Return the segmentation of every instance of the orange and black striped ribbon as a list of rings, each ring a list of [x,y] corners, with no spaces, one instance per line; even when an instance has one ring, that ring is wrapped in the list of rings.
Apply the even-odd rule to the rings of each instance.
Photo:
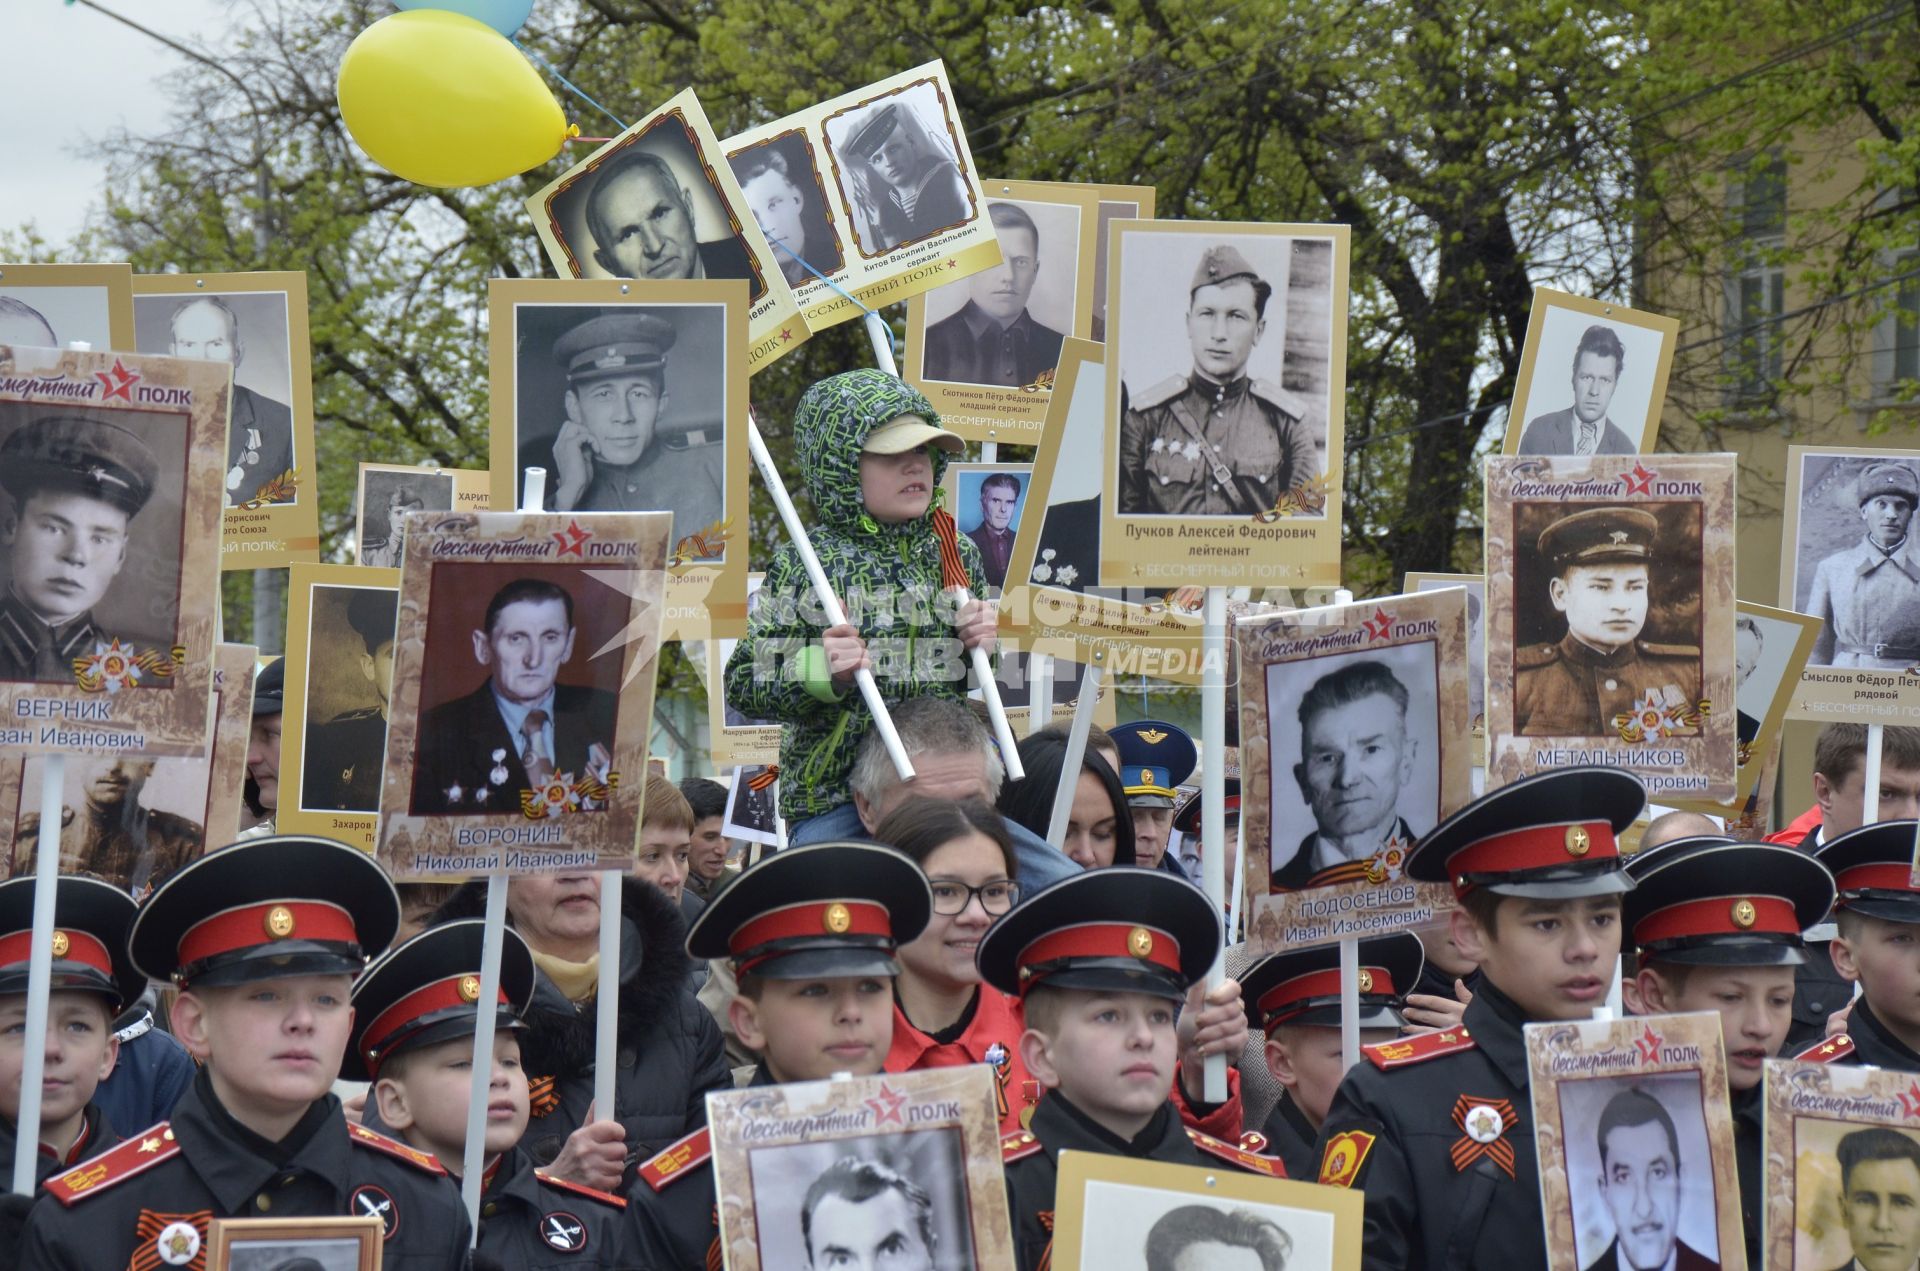
[[[1464,1134],[1451,1148],[1451,1159],[1456,1171],[1462,1172],[1483,1156],[1491,1158],[1512,1179],[1515,1175],[1514,1149],[1506,1133],[1518,1123],[1510,1099],[1497,1100],[1478,1098],[1464,1094],[1458,1097],[1452,1111],[1452,1119]],[[1478,1142],[1465,1133],[1467,1117],[1478,1107],[1490,1107],[1502,1120],[1500,1136],[1487,1143]]]
[[[1052,1242],[1051,1235],[1054,1229],[1054,1211],[1039,1211],[1038,1219],[1043,1228],[1049,1233],[1049,1240],[1036,1265],[1036,1271],[1050,1271]]]
[[[779,778],[779,769],[777,765],[769,764],[764,767],[762,771],[747,780],[747,788],[751,791],[760,791],[772,786]]]
[[[206,1264],[206,1241],[212,1215],[210,1210],[179,1214],[161,1213],[143,1208],[139,1213],[136,1224],[137,1245],[128,1266],[128,1271],[155,1271],[159,1268],[184,1268],[188,1271],[204,1271]],[[184,1263],[170,1261],[162,1256],[159,1241],[162,1234],[175,1223],[185,1223],[193,1227],[200,1237],[192,1258]]]
[[[555,1087],[555,1078],[550,1075],[532,1078],[529,1082],[529,1106],[530,1116],[534,1119],[540,1119],[550,1114],[560,1106],[561,1099]]]
[[[720,1215],[716,1204],[713,1216],[715,1233],[706,1252],[705,1263],[705,1271],[724,1271],[724,1259],[719,1232]]]
[[[942,589],[969,588],[971,584],[961,553],[956,521],[952,514],[942,508],[935,508],[931,513],[932,525],[939,548],[941,563]]]

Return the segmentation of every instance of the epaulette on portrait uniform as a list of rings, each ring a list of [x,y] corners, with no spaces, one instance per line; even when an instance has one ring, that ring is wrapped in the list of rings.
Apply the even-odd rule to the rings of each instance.
[[[363,707],[334,716],[328,723],[337,723],[375,718],[380,716],[379,708],[373,707]]]
[[[1702,653],[1700,647],[1693,645],[1658,643],[1644,640],[1637,642],[1639,650],[1643,655],[1698,659]]]
[[[1387,1071],[1422,1062],[1443,1055],[1473,1049],[1477,1046],[1466,1028],[1455,1028],[1426,1033],[1361,1047],[1362,1053],[1380,1070]]]
[[[1525,646],[1516,650],[1514,656],[1515,670],[1536,669],[1553,664],[1559,660],[1559,645],[1550,643]]]
[[[405,1162],[427,1173],[447,1177],[447,1171],[433,1154],[425,1152],[371,1130],[356,1122],[348,1122],[350,1139],[355,1145],[380,1152]]]
[[[720,443],[723,438],[718,429],[693,429],[669,435],[662,439],[665,448],[670,451],[684,451]]]
[[[1129,400],[1129,409],[1136,411],[1150,409],[1170,402],[1188,390],[1188,381],[1185,376],[1175,375],[1152,386],[1141,393],[1132,395]]]
[[[639,1175],[657,1192],[710,1159],[712,1152],[709,1130],[703,1127],[666,1148],[638,1168]]]
[[[1043,1150],[1043,1146],[1031,1132],[1022,1131],[1004,1135],[1000,1142],[1003,1165],[1035,1154]]]
[[[1214,1137],[1191,1127],[1186,1127],[1186,1134],[1195,1147],[1206,1153],[1227,1161],[1247,1170],[1278,1178],[1286,1177],[1284,1165],[1278,1158],[1267,1156]]]
[[[1297,422],[1305,418],[1307,407],[1305,401],[1295,394],[1269,381],[1256,378],[1250,381],[1249,390],[1255,397],[1279,409]]]
[[[536,1170],[535,1177],[545,1186],[594,1200],[618,1209],[626,1209],[627,1201],[620,1196],[602,1191]]]
[[[178,1154],[181,1149],[167,1122],[163,1121],[103,1152],[46,1181],[45,1189],[63,1205],[71,1206],[88,1197],[105,1191]]]
[[[1843,1059],[1853,1054],[1855,1047],[1849,1035],[1844,1033],[1827,1038],[1790,1057],[1797,1062],[1807,1062],[1828,1063]]]

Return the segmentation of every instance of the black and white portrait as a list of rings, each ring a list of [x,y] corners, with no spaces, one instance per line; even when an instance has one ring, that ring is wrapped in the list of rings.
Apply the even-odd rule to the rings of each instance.
[[[1094,1179],[1085,1186],[1080,1255],[1081,1267],[1157,1271],[1332,1271],[1335,1265],[1335,1219],[1331,1213],[1282,1205],[1210,1198]]]
[[[386,748],[398,591],[387,588],[320,585],[311,589],[306,638],[306,699],[300,710],[305,724],[299,804],[302,811],[377,813]]]
[[[1074,378],[1071,395],[1057,441],[1057,455],[1049,485],[1041,497],[1044,515],[1028,582],[1074,591],[1088,591],[1098,584],[1102,522],[1101,512],[1102,482],[1098,466],[1084,461],[1086,456],[1100,453],[1105,417],[1106,384],[1101,364],[1085,362]]]
[[[958,125],[952,108],[934,79],[913,82],[871,101],[836,112],[822,122],[837,186],[854,219],[850,231],[860,256],[870,259],[966,224],[980,214],[964,172]]]
[[[1413,842],[1439,822],[1441,790],[1437,645],[1422,642],[1271,664],[1266,667],[1274,841],[1270,853],[1271,891],[1297,890],[1397,876]]]
[[[1485,581],[1482,576],[1448,575],[1417,577],[1409,575],[1408,590],[1417,593],[1462,586],[1467,593],[1469,714],[1475,729],[1483,729],[1485,721],[1486,655]]]
[[[1334,246],[1328,239],[1197,230],[1122,234],[1114,302],[1120,307],[1117,338],[1109,338],[1110,357],[1117,359],[1123,399],[1107,406],[1119,413],[1117,463],[1118,514],[1245,518],[1273,513],[1286,495],[1326,473],[1333,314]]]
[[[454,499],[454,479],[451,473],[423,469],[411,471],[371,470],[362,467],[357,548],[360,565],[398,569],[402,558],[404,516],[414,511],[451,511]]]
[[[158,758],[136,754],[76,756],[66,765],[60,837],[61,873],[87,873],[141,896],[204,852],[208,813],[211,761],[204,758]],[[39,840],[39,794],[44,772],[44,759],[32,757],[25,760],[19,786],[19,806],[15,810],[11,873],[15,877],[32,873]]]
[[[769,765],[740,766],[734,770],[723,825],[723,832],[728,837],[771,846],[778,846],[779,834],[777,811],[778,787],[777,775],[771,780],[766,779],[776,771]]]
[[[9,286],[0,281],[0,345],[63,348],[71,342],[85,342],[97,351],[113,348],[111,329],[111,300],[106,287],[72,286]]]
[[[885,1267],[893,1271],[970,1271],[975,1265],[963,1137],[958,1127],[749,1149],[748,1160],[763,1271],[822,1271],[826,1268]]]
[[[1808,663],[1812,666],[1901,670],[1920,663],[1920,551],[1912,535],[1915,506],[1920,503],[1920,454],[1895,452],[1880,456],[1796,451],[1799,504],[1793,551],[1792,608],[1825,622]]]
[[[1535,303],[1547,305],[1533,337],[1538,347],[1529,349],[1530,373],[1513,405],[1514,421],[1522,424],[1516,453],[1527,455],[1633,454],[1651,450],[1662,402],[1671,337],[1663,330],[1552,303],[1544,298]]]
[[[228,1247],[225,1271],[358,1271],[361,1266],[361,1242],[355,1239],[315,1239],[311,1240],[236,1240]]]
[[[725,306],[689,303],[599,307],[518,303],[513,306],[515,488],[523,488],[527,467],[548,469],[547,508],[556,511],[670,511],[674,542],[716,526],[726,518],[724,429],[730,368]],[[717,551],[695,559],[719,559]]]
[[[1557,1088],[1578,1263],[1585,1271],[1636,1271],[1668,1267],[1675,1271],[1711,1271],[1720,1265],[1715,1186],[1700,1076],[1697,1071],[1561,1080]]]
[[[1073,327],[1081,236],[1086,231],[1079,208],[1067,204],[1001,198],[988,200],[987,211],[1002,251],[1000,264],[928,291],[921,375],[926,380],[1007,387],[1032,386],[1055,371],[1063,340]]]
[[[727,159],[746,199],[747,205],[773,250],[788,285],[796,288],[814,279],[815,274],[831,277],[843,270],[844,257],[831,202],[810,141],[804,129],[794,129],[733,152]]]
[[[225,469],[225,502],[231,508],[259,498],[274,504],[295,504],[301,483],[285,485],[286,473],[311,466],[312,457],[298,454],[294,430],[292,373],[287,292],[249,292],[139,295],[134,300],[137,349],[141,352],[230,364],[234,380]]]
[[[1137,201],[1103,200],[1098,203],[1097,233],[1093,286],[1093,308],[1090,336],[1095,341],[1102,342],[1106,339],[1108,288],[1108,263],[1109,223],[1116,219],[1131,219],[1146,215]]]

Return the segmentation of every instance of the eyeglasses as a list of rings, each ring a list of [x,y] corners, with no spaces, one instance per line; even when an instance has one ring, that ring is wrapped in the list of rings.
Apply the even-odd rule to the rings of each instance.
[[[998,880],[976,887],[957,882],[941,881],[931,883],[933,910],[936,914],[951,916],[963,913],[974,897],[978,897],[985,912],[991,915],[998,915],[1007,913],[1019,899],[1019,884],[1010,880]]]

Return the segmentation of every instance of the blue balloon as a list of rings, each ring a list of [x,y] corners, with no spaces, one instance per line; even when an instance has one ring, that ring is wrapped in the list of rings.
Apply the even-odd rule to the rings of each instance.
[[[524,25],[530,14],[533,0],[395,0],[396,7],[402,10],[434,9],[458,13],[486,24],[504,36],[511,37]]]

